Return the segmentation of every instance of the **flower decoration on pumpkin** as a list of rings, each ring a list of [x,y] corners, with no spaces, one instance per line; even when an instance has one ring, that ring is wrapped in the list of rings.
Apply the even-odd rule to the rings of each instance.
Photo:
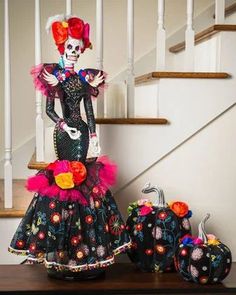
[[[192,235],[186,234],[188,235],[184,235],[180,240],[180,244],[181,242],[184,246],[189,245],[199,245],[203,244],[203,240],[198,237],[190,236]]]
[[[51,28],[53,36],[54,41],[57,46],[60,53],[60,54],[64,54],[65,46],[64,48],[65,43],[69,37],[79,40],[83,40],[83,47],[81,48],[81,52],[85,52],[83,51],[88,48],[92,49],[92,45],[89,39],[90,27],[91,26],[87,23],[83,23],[85,22],[81,19],[77,17],[70,17],[68,18],[63,15],[55,15],[57,16],[50,17],[46,26],[47,31]]]
[[[65,189],[70,189],[77,185],[79,185],[85,180],[87,175],[87,171],[83,163],[76,161],[68,162],[70,161],[65,160],[59,161],[59,160],[52,163],[47,166],[47,170],[49,170],[53,171],[54,178],[56,183],[60,188]]]
[[[153,211],[153,203],[148,199],[139,199],[139,200],[129,204],[128,209],[127,209],[129,216],[132,213],[133,209],[140,207],[139,210],[139,214],[140,216],[144,216],[148,214]]]
[[[217,239],[215,235],[211,234],[207,234],[207,244],[210,245],[219,245],[220,243],[219,239]]]
[[[189,211],[189,208],[187,204],[183,202],[177,201],[173,202],[171,202],[168,204],[170,209],[179,217],[191,217],[191,211]]]
[[[153,211],[153,208],[149,206],[145,205],[141,207],[139,214],[140,216],[144,216],[147,215]]]

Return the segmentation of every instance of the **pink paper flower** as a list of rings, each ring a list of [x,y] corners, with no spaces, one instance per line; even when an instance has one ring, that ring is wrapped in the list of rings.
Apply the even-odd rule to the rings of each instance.
[[[144,216],[149,214],[149,213],[153,211],[153,208],[148,206],[142,206],[139,213],[140,216]]]

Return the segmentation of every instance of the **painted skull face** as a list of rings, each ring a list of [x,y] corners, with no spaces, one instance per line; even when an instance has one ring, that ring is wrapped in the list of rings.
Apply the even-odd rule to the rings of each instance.
[[[76,39],[72,38],[68,38],[68,39],[65,43],[65,49],[63,57],[65,64],[68,64],[73,65],[77,62],[77,58],[78,60],[80,53],[81,55],[81,50],[83,46],[83,41],[81,40]]]

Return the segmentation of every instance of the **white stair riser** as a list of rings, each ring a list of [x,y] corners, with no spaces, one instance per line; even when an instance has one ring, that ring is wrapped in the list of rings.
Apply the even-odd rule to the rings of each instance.
[[[150,82],[144,84],[138,85],[135,88],[135,117],[139,118],[153,118],[158,117],[159,113],[158,96],[159,87],[159,83],[158,81],[154,82],[156,83]]]

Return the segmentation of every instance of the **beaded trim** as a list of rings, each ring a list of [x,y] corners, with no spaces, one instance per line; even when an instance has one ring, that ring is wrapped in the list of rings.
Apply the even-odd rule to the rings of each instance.
[[[28,257],[27,260],[32,261],[38,263],[44,263],[45,267],[48,268],[53,268],[58,271],[67,270],[69,270],[73,272],[77,272],[96,269],[100,268],[104,268],[114,264],[114,257],[119,254],[126,251],[127,249],[131,248],[131,242],[129,242],[113,250],[113,255],[109,257],[105,260],[103,261],[99,261],[93,264],[75,265],[77,266],[60,264],[55,262],[50,262],[46,260],[46,259],[42,257],[38,258],[34,257]],[[17,255],[27,256],[29,254],[28,250],[18,250],[11,247],[8,247],[8,251]]]

